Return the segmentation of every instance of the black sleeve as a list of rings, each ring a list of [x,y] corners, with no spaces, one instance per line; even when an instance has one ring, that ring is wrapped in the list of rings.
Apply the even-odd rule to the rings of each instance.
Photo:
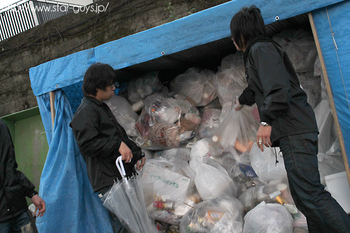
[[[10,132],[7,126],[4,121],[0,119],[0,151],[1,167],[0,172],[6,172],[1,170],[3,169],[1,168],[5,168],[7,172],[11,172],[11,176],[15,176],[15,177],[17,181],[21,186],[21,188],[24,194],[29,197],[35,192],[35,187],[34,185],[21,171],[17,170],[18,166],[16,162],[15,153],[13,143]]]
[[[255,102],[255,95],[254,93],[249,86],[248,87],[247,86],[241,95],[240,95],[239,99],[239,103],[242,105],[246,105],[250,106],[254,104]]]
[[[35,192],[35,187],[33,183],[20,171],[19,172],[16,168],[16,175],[17,181],[21,184],[22,190],[25,195],[30,198],[34,195],[32,194],[37,194],[36,190]],[[17,163],[16,166],[17,168]]]
[[[102,135],[99,131],[99,121],[100,117],[98,113],[92,109],[81,109],[74,117],[70,125],[71,125],[75,137],[78,145],[81,152],[84,156],[91,156],[108,157],[112,154],[120,155],[119,150],[120,145],[122,141],[119,136],[108,136]]]
[[[260,115],[261,121],[271,122],[271,120],[284,113],[289,108],[290,98],[290,91],[291,87],[289,79],[290,75],[287,70],[283,60],[280,54],[275,46],[271,43],[266,43],[266,46],[258,46],[253,50],[251,52],[251,58],[253,63],[255,64],[264,93],[265,100],[260,110]]]

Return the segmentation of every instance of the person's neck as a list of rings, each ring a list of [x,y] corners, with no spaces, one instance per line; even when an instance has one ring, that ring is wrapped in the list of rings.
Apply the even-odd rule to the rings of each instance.
[[[102,100],[98,98],[98,97],[91,94],[88,95],[88,96],[96,99],[102,102]]]

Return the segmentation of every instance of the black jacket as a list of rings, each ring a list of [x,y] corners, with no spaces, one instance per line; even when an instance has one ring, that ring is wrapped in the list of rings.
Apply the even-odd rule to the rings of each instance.
[[[121,142],[123,142],[133,151],[133,158],[131,163],[124,163],[125,170],[128,176],[130,176],[135,172],[134,165],[141,157],[141,149],[132,141],[128,137],[125,131],[117,121],[110,109],[106,104],[92,97],[84,97],[81,104],[74,115],[70,125],[72,127],[75,138],[86,163],[87,167],[88,176],[94,190],[96,192],[113,185],[114,179],[120,179],[121,177],[115,164],[117,157],[120,156],[119,149]]]
[[[240,104],[251,105],[256,103],[259,111],[261,121],[269,123],[272,127],[271,140],[274,146],[278,146],[278,139],[292,135],[305,133],[318,132],[317,124],[314,113],[311,107],[307,102],[307,96],[301,87],[296,73],[287,55],[278,44],[269,39],[259,38],[247,46],[244,57],[248,86],[243,92],[239,98]]]
[[[17,170],[18,165],[17,165],[15,157],[15,153],[12,139],[9,130],[7,126],[1,118],[0,120],[0,222],[8,220],[21,214],[26,211],[28,207],[26,201],[25,196],[32,197],[33,194],[36,194],[34,184],[21,172]]]

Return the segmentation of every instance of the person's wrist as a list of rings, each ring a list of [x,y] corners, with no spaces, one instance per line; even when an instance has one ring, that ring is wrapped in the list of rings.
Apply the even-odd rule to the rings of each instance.
[[[28,196],[31,198],[36,195],[38,195],[38,192],[34,191]]]
[[[266,122],[263,121],[259,123],[261,124],[261,125],[265,127],[268,126],[269,126],[271,125]]]

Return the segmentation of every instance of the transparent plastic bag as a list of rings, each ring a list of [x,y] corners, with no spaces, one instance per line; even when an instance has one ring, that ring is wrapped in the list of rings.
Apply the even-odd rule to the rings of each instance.
[[[192,209],[185,214],[182,219],[180,225],[180,233],[190,232],[227,233],[238,233],[242,232],[243,220],[243,207],[241,203],[235,198],[229,197],[220,197],[206,200],[195,205],[194,205]]]
[[[186,72],[177,76],[172,80],[170,84],[171,90],[175,93],[183,95],[189,97],[194,100],[196,106],[204,106],[208,104],[217,97],[216,90],[212,82],[213,82],[214,72],[207,70],[202,70],[195,68],[189,68]]]
[[[156,93],[146,98],[145,103],[145,108],[136,124],[136,128],[140,134],[140,147],[147,149],[159,149],[176,148],[181,146],[185,146],[194,139],[196,130],[200,122],[199,112],[197,108],[190,103],[190,100],[185,97],[178,95],[174,97],[166,97],[162,94]]]
[[[129,82],[127,87],[128,93],[128,98],[130,102],[135,103],[146,98],[148,96],[163,89],[163,90],[167,89],[160,83],[158,76],[158,72],[151,72]]]
[[[286,170],[284,164],[283,155],[279,148],[279,147],[264,147],[264,151],[262,152],[256,143],[254,143],[249,153],[249,158],[252,166],[259,178],[267,182],[278,179],[282,179],[287,176]]]
[[[191,150],[188,148],[173,148],[169,149],[158,151],[155,152],[155,156],[160,156],[164,158],[169,160],[173,158],[177,158],[185,161],[188,162],[190,161],[190,156]]]
[[[108,106],[112,112],[118,122],[125,130],[128,136],[136,136],[138,135],[135,127],[135,124],[138,118],[138,114],[134,112],[130,104],[125,98],[121,96],[114,95],[108,100],[104,101]]]
[[[232,54],[227,56],[222,59],[220,68],[218,66],[218,71],[215,76],[214,81],[214,85],[215,85],[221,106],[228,102],[232,102],[232,101],[236,96],[240,95],[247,86],[247,81],[245,75],[245,70],[242,56],[238,53]]]
[[[258,126],[258,125],[253,116],[250,108],[243,108],[238,111],[235,110],[235,106],[233,106],[229,114],[228,113],[220,124],[212,138],[213,141],[221,144],[225,148],[234,146],[239,151],[243,152],[249,149],[251,145],[251,143],[255,138]]]
[[[262,182],[257,176],[250,164],[249,158],[249,154],[247,153],[238,154],[234,148],[231,148],[229,153],[224,154],[220,160],[220,164],[224,167],[233,181],[237,188],[237,196],[239,196],[247,189],[252,186],[256,186],[257,184]],[[217,159],[217,155],[213,157]]]
[[[206,160],[204,159],[210,158],[214,156],[218,156],[222,154],[221,148],[218,148],[213,144],[211,139],[209,138],[204,138],[195,142],[191,149],[190,155],[191,159],[197,158],[199,161],[203,162]]]
[[[293,233],[293,220],[291,215],[284,206],[280,204],[270,203],[261,202],[260,204],[246,214],[244,218],[244,222],[243,233]]]
[[[201,117],[201,122],[198,128],[198,134],[200,138],[210,138],[215,135],[214,134],[217,128],[219,127],[220,123],[220,118],[221,110],[217,109],[205,109]]]
[[[313,71],[314,65],[316,59],[317,53],[315,42],[313,37],[311,33],[306,31],[302,29],[297,30],[291,29],[287,29],[282,31],[278,34],[273,36],[273,40],[277,42],[287,53],[290,60],[291,61],[296,72],[306,72]]]
[[[289,190],[288,185],[286,178],[282,180],[276,180],[266,183],[260,182],[255,185],[250,187],[244,192],[238,198],[244,206],[247,212],[254,208],[263,201],[267,203],[278,203],[283,205],[286,204],[295,206]]]

